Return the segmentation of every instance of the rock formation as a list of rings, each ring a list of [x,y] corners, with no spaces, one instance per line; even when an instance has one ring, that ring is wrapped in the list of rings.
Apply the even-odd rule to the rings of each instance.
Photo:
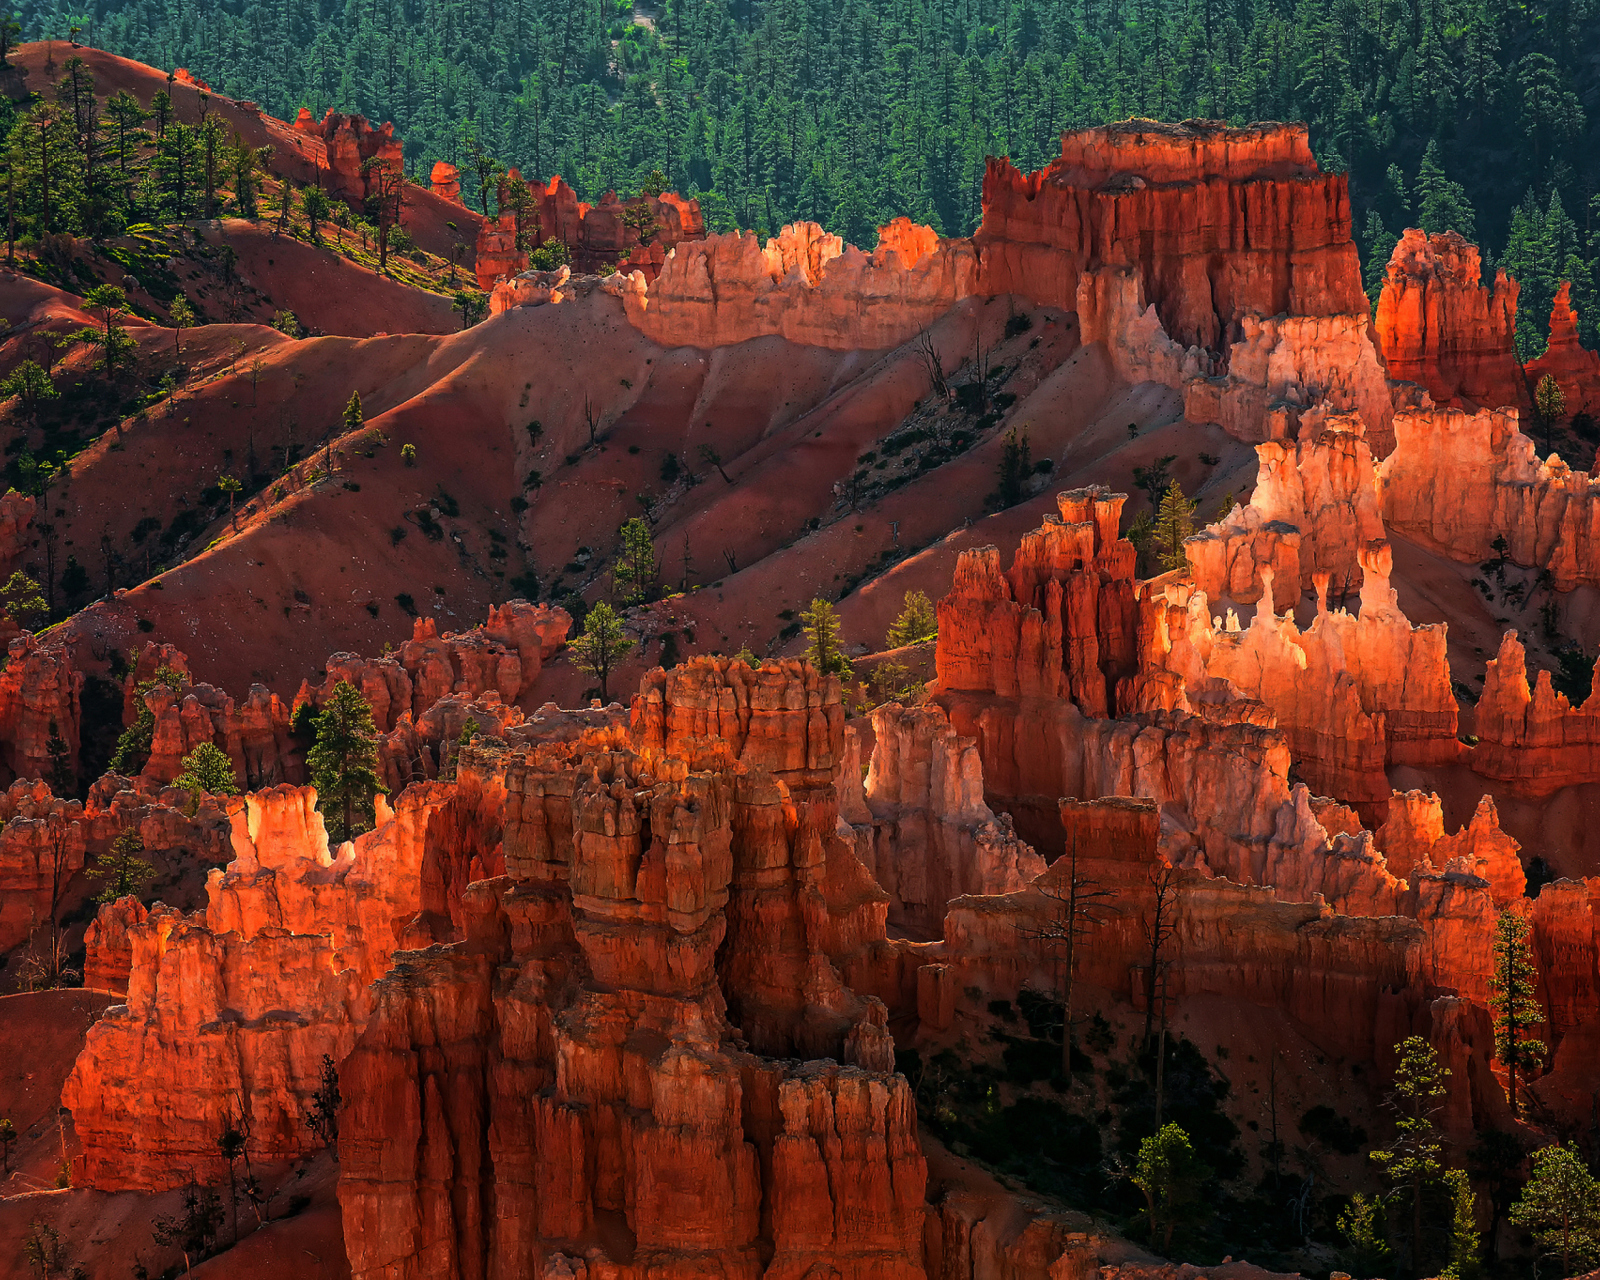
[[[445,798],[434,785],[409,788],[391,811],[380,797],[377,829],[331,853],[311,789],[282,785],[233,802],[233,863],[209,874],[207,908],[189,916],[160,904],[129,925],[102,915],[96,966],[110,969],[113,949],[126,945],[132,955],[127,1005],[113,1007],[93,1028],[63,1093],[83,1147],[74,1181],[104,1189],[157,1190],[221,1173],[216,1138],[228,1116],[247,1121],[252,1159],[275,1160],[304,1154],[316,1140],[305,1122],[325,1054],[338,1061],[348,1052],[371,1007],[367,985],[383,973],[418,905],[419,871],[428,816]]]
[[[1556,590],[1567,591],[1578,585],[1600,583],[1600,478],[1574,471],[1555,454],[1540,462],[1534,442],[1519,432],[1516,414],[1485,409],[1470,413],[1453,409],[1398,412],[1395,418],[1396,449],[1379,469],[1380,506],[1386,526],[1457,561],[1480,562],[1493,556],[1495,538],[1505,537],[1510,561],[1550,571]]]
[[[442,198],[457,204],[462,204],[460,177],[458,167],[440,159],[434,163],[430,176],[430,189]]]
[[[49,920],[51,911],[65,901],[69,882],[84,866],[88,833],[79,820],[83,811],[80,802],[60,800],[43,781],[18,780],[0,795],[0,921],[0,956],[12,949]]]
[[[1189,379],[1185,386],[1185,417],[1194,422],[1216,422],[1233,437],[1250,442],[1291,439],[1316,430],[1316,409],[1339,414],[1355,412],[1365,421],[1371,447],[1381,457],[1394,446],[1390,425],[1394,409],[1389,386],[1369,335],[1370,323],[1365,309],[1352,314],[1326,315],[1242,316],[1237,325],[1241,335],[1231,348],[1225,372],[1215,377]]]
[[[977,257],[970,242],[941,239],[901,218],[879,231],[879,244],[870,256],[811,222],[787,226],[762,247],[754,233],[715,235],[681,244],[666,259],[656,280],[647,286],[642,275],[632,275],[623,297],[629,319],[647,336],[664,346],[723,346],[774,333],[793,342],[836,349],[878,349],[898,346],[974,290]]]
[[[499,281],[527,270],[530,258],[524,245],[541,245],[552,239],[566,248],[573,270],[591,274],[603,267],[640,272],[646,281],[655,280],[667,255],[679,244],[704,238],[704,224],[698,202],[670,192],[640,196],[621,202],[615,192],[608,192],[596,206],[582,202],[558,174],[545,184],[525,182],[515,167],[501,181],[498,206],[504,213],[480,227],[475,263],[480,287],[488,291]],[[513,194],[520,187],[527,199],[519,206]]]
[[[1600,416],[1600,354],[1585,349],[1579,340],[1577,329],[1579,317],[1570,304],[1570,282],[1563,280],[1555,296],[1549,321],[1549,339],[1545,352],[1525,367],[1527,385],[1534,388],[1545,375],[1554,377],[1564,393],[1566,413],[1573,414],[1583,412]]]
[[[983,772],[974,740],[958,737],[938,706],[911,707],[889,704],[872,712],[875,746],[863,794],[870,821],[867,840],[857,850],[876,880],[890,895],[889,923],[925,937],[939,937],[947,903],[957,896],[1003,894],[1022,889],[1046,869],[1044,860],[1016,838],[1009,815],[996,815],[983,800]]]
[[[315,120],[307,108],[301,107],[293,126],[295,133],[320,150],[310,157],[319,169],[326,169],[326,183],[331,193],[350,201],[362,201],[375,192],[374,178],[362,167],[370,160],[377,160],[400,172],[404,166],[402,141],[395,135],[391,122],[375,128],[364,116],[338,113],[330,108],[321,122]]]
[[[1303,429],[1297,441],[1273,441],[1256,445],[1259,463],[1252,499],[1186,542],[1184,549],[1195,586],[1213,600],[1224,596],[1243,604],[1261,598],[1261,567],[1270,566],[1278,599],[1291,602],[1313,587],[1315,574],[1324,572],[1341,596],[1361,583],[1360,551],[1384,536],[1370,452],[1361,419],[1353,414],[1326,417],[1314,432]]]
[[[602,1220],[625,1226],[637,1273],[805,1276],[817,1264],[847,1276],[920,1276],[924,1174],[908,1085],[894,1075],[883,1005],[852,994],[837,968],[882,936],[885,901],[840,837],[833,777],[844,738],[836,684],[796,664],[769,664],[756,671],[720,658],[653,675],[634,705],[629,731],[603,717],[549,723],[555,734],[506,770],[517,819],[506,824],[507,875],[469,885],[463,895],[464,940],[402,956],[374,990],[376,1012],[341,1074],[352,1141],[341,1144],[341,1199],[353,1276],[493,1274],[539,1248],[591,1271],[619,1262],[592,1241]],[[762,1054],[828,1054],[834,1061],[788,1062],[752,1055]]]
[[[148,920],[149,912],[136,896],[129,895],[102,905],[85,933],[86,958],[83,977],[86,988],[126,995],[133,963],[134,931]]]
[[[1232,690],[1270,706],[1307,780],[1316,788],[1351,803],[1381,805],[1390,795],[1384,769],[1393,762],[1429,766],[1457,758],[1457,713],[1446,654],[1446,629],[1441,625],[1414,627],[1399,610],[1389,579],[1392,553],[1382,540],[1360,549],[1363,574],[1359,614],[1327,608],[1327,575],[1317,573],[1318,611],[1312,625],[1302,633],[1290,614],[1276,615],[1271,567],[1259,569],[1264,591],[1250,627],[1240,628],[1230,609],[1227,619],[1211,618],[1204,595],[1177,583],[1147,594],[1141,634],[1141,672],[1159,668],[1179,676],[1189,688],[1202,688],[1207,679],[1227,681]]]
[[[1471,765],[1478,774],[1505,784],[1516,794],[1537,798],[1550,795],[1567,786],[1600,779],[1600,679],[1595,679],[1590,694],[1580,707],[1572,707],[1565,695],[1554,692],[1548,671],[1541,671],[1530,691],[1523,649],[1514,631],[1506,632],[1497,657],[1487,663],[1483,689],[1476,708],[1475,726],[1479,742],[1471,749]]]
[[[10,641],[6,663],[0,673],[0,765],[14,778],[50,777],[53,767],[50,740],[57,733],[66,747],[65,766],[75,778],[79,752],[80,696],[85,677],[75,668],[68,648],[58,640],[46,640],[24,632]]]
[[[1246,315],[1336,316],[1365,313],[1345,175],[1318,173],[1304,125],[1232,128],[1201,122],[1165,125],[1140,120],[1063,134],[1061,155],[1039,174],[1023,175],[1006,160],[990,160],[983,187],[984,220],[974,239],[981,260],[980,293],[1012,293],[1069,310],[1075,306],[1080,272],[1105,265],[1138,266],[1145,297],[1155,308],[1165,332],[1182,347],[1197,346],[1220,354],[1238,336],[1237,327]]]
[[[996,547],[961,553],[950,594],[939,603],[940,640],[935,653],[939,687],[946,691],[983,692],[1006,698],[1066,698],[1087,715],[1103,716],[1116,709],[1117,680],[1134,672],[1137,614],[1134,598],[1135,548],[1120,536],[1121,509],[1127,498],[1098,486],[1058,494],[1059,517],[1048,515],[1042,528],[1024,536],[1009,573],[1002,573]]]
[[[1514,339],[1519,286],[1499,268],[1492,293],[1482,285],[1479,249],[1453,231],[1431,235],[1414,228],[1406,230],[1393,251],[1376,311],[1374,328],[1390,379],[1419,383],[1441,406],[1492,409],[1507,406],[1525,410],[1532,405],[1516,352]]]

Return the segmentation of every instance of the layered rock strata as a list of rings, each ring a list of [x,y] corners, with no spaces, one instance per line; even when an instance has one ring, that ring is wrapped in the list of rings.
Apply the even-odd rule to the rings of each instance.
[[[1444,625],[1413,626],[1400,610],[1389,577],[1393,561],[1387,542],[1378,541],[1361,548],[1362,581],[1359,613],[1327,607],[1328,574],[1316,573],[1317,615],[1303,633],[1290,613],[1275,613],[1274,571],[1265,565],[1257,571],[1264,589],[1250,627],[1241,628],[1231,609],[1224,619],[1211,616],[1205,595],[1182,583],[1146,587],[1140,631],[1140,682],[1154,685],[1157,698],[1171,687],[1151,674],[1159,669],[1177,678],[1186,689],[1202,690],[1208,681],[1225,681],[1229,689],[1270,707],[1304,776],[1315,788],[1353,804],[1386,804],[1389,792],[1385,771],[1390,764],[1438,765],[1458,758],[1457,706],[1451,686]]]
[[[796,343],[836,349],[880,349],[900,345],[975,290],[977,257],[969,241],[944,240],[902,218],[880,229],[878,247],[869,255],[810,222],[786,226],[763,246],[753,233],[716,235],[679,245],[665,260],[656,279],[647,286],[642,274],[630,275],[622,294],[628,317],[641,332],[663,346],[723,346],[774,333]]]
[[[1292,601],[1313,588],[1316,573],[1325,573],[1340,598],[1361,585],[1360,552],[1384,536],[1371,455],[1359,415],[1328,416],[1314,433],[1303,431],[1297,441],[1275,441],[1257,445],[1258,469],[1249,505],[1237,506],[1222,519],[1185,542],[1184,550],[1195,587],[1213,600],[1225,596],[1239,603],[1254,603],[1262,594],[1261,569],[1270,566],[1279,600]]]
[[[1247,315],[1336,316],[1365,312],[1345,176],[1318,173],[1304,126],[1255,126],[1239,130],[1200,121],[1168,126],[1140,120],[1063,134],[1061,155],[1043,171],[1025,176],[1005,160],[990,160],[983,185],[984,220],[974,239],[980,258],[980,292],[1016,293],[1042,305],[1073,308],[1081,272],[1105,265],[1136,266],[1166,334],[1180,345],[1220,352],[1238,337],[1237,327]]]
[[[1398,412],[1395,418],[1396,449],[1379,468],[1380,509],[1387,527],[1451,558],[1478,563],[1495,555],[1494,540],[1505,537],[1509,559],[1520,565],[1548,570],[1558,591],[1600,582],[1600,478],[1573,470],[1555,454],[1540,462],[1534,442],[1520,432],[1516,414],[1487,409],[1471,412],[1453,409]]]
[[[894,1075],[883,1004],[851,993],[839,968],[882,941],[885,901],[840,835],[834,777],[844,739],[837,684],[793,663],[758,669],[710,659],[648,678],[626,728],[605,716],[544,718],[554,733],[506,765],[505,876],[468,885],[462,896],[463,940],[402,956],[375,989],[377,1010],[342,1072],[352,1142],[342,1144],[341,1202],[355,1277],[496,1274],[533,1253],[618,1276],[806,1276],[819,1266],[842,1277],[920,1277],[925,1174],[908,1086]]]
[[[1235,438],[1251,442],[1293,439],[1315,431],[1320,411],[1341,414],[1356,412],[1369,425],[1372,448],[1381,456],[1391,450],[1393,405],[1388,381],[1369,335],[1369,318],[1364,310],[1349,315],[1269,316],[1246,315],[1239,320],[1240,337],[1231,347],[1225,373],[1214,377],[1189,379],[1184,386],[1186,418],[1196,422],[1215,422]]]
[[[1419,383],[1440,406],[1494,409],[1504,406],[1527,410],[1532,404],[1514,342],[1519,285],[1498,268],[1492,291],[1483,286],[1479,249],[1453,231],[1430,235],[1416,228],[1406,230],[1392,252],[1373,325],[1390,379]]]
[[[996,815],[984,801],[983,774],[975,741],[957,735],[938,706],[906,707],[890,703],[873,711],[874,750],[865,782],[864,799],[868,815],[867,839],[857,845],[858,855],[890,897],[889,923],[924,938],[939,937],[947,903],[957,896],[1003,894],[1022,889],[1046,869],[1044,860],[1016,837],[1010,815]]]
[[[187,915],[158,903],[143,916],[121,909],[101,917],[96,966],[109,971],[116,950],[129,949],[128,1004],[114,1007],[94,1025],[63,1092],[81,1143],[74,1181],[102,1189],[161,1190],[190,1180],[225,1177],[216,1139],[230,1117],[249,1135],[249,1154],[256,1160],[279,1160],[308,1153],[317,1141],[307,1121],[326,1055],[339,1062],[349,1051],[371,1007],[368,985],[383,972],[418,904],[419,871],[428,816],[444,800],[437,787],[412,787],[391,811],[380,797],[377,829],[331,852],[312,789],[281,786],[233,802],[233,862],[209,875],[205,910]]]
[[[1483,689],[1475,710],[1476,745],[1471,748],[1470,762],[1476,773],[1505,785],[1517,795],[1541,799],[1566,787],[1600,779],[1600,672],[1592,680],[1590,696],[1579,706],[1573,707],[1566,696],[1554,691],[1548,671],[1541,670],[1530,689],[1523,647],[1512,630],[1504,636],[1498,655],[1487,663]]]

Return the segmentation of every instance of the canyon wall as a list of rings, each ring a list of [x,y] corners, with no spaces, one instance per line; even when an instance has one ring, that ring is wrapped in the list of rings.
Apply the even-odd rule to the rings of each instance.
[[[1557,591],[1600,582],[1600,478],[1574,471],[1555,455],[1540,462],[1534,442],[1519,431],[1516,414],[1485,409],[1472,412],[1450,409],[1399,412],[1395,417],[1396,449],[1381,465],[1378,479],[1380,507],[1386,526],[1457,561],[1480,562],[1493,556],[1495,538],[1505,537],[1509,559],[1520,565],[1549,570]]]
[[[1104,265],[1135,265],[1166,333],[1181,346],[1223,351],[1246,315],[1334,316],[1366,311],[1357,256],[1351,237],[1347,178],[1318,172],[1304,126],[1254,126],[1238,130],[1199,121],[1169,126],[1140,120],[1063,134],[1061,155],[1041,172],[1024,176],[1005,159],[989,160],[983,190],[984,220],[974,239],[980,259],[979,291],[987,294],[1016,293],[1042,305],[1073,309],[1081,271]]]

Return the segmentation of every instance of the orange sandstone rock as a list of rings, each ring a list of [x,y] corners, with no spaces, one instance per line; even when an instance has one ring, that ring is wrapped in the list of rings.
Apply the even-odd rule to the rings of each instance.
[[[1074,308],[1081,272],[1105,265],[1136,265],[1143,277],[1143,295],[1155,307],[1164,331],[1182,347],[1196,346],[1220,353],[1236,338],[1235,326],[1248,314],[1326,316],[1365,313],[1358,260],[1350,235],[1350,209],[1345,176],[1318,173],[1304,125],[1233,128],[1199,122],[1171,125],[1127,122],[1063,135],[1061,155],[1040,173],[1025,176],[1004,160],[990,160],[984,183],[984,221],[974,240],[981,258],[980,293],[1017,293],[1039,304]]]
[[[157,1190],[220,1172],[216,1138],[226,1117],[246,1110],[253,1159],[282,1159],[308,1152],[314,1139],[305,1121],[325,1053],[338,1060],[347,1053],[370,1008],[367,985],[386,970],[404,924],[418,909],[419,871],[428,816],[444,799],[434,787],[410,788],[392,813],[380,797],[377,829],[332,853],[310,789],[283,786],[233,802],[233,863],[210,874],[206,909],[187,916],[161,905],[125,928],[131,955],[127,1005],[115,1007],[93,1027],[63,1093],[83,1145],[74,1181],[104,1189]]]
[[[458,167],[440,159],[433,166],[430,177],[430,187],[433,192],[454,203],[462,204],[460,179]]]
[[[719,235],[683,242],[667,257],[656,280],[623,294],[628,317],[645,335],[665,346],[720,346],[774,333],[798,343],[836,349],[893,347],[900,344],[974,290],[976,256],[969,241],[942,241],[929,252],[925,237],[892,223],[870,256],[810,222],[786,226],[763,247],[753,233]],[[902,253],[922,255],[908,263]]]
[[[1414,228],[1406,230],[1394,248],[1373,324],[1390,379],[1419,383],[1442,406],[1528,409],[1532,405],[1514,345],[1518,284],[1499,269],[1492,292],[1482,286],[1479,249],[1454,232],[1431,235]]]
[[[870,830],[864,862],[890,896],[889,923],[929,937],[938,936],[949,899],[968,894],[1004,894],[1023,888],[1045,870],[1044,860],[1016,837],[1009,815],[996,815],[984,801],[982,768],[974,740],[958,737],[938,706],[911,707],[889,704],[872,712],[875,746],[864,790]]]
[[[1577,333],[1578,316],[1570,304],[1570,282],[1563,280],[1555,296],[1549,322],[1549,338],[1545,353],[1526,366],[1527,384],[1535,387],[1544,376],[1553,376],[1564,393],[1566,413],[1571,414],[1582,412],[1600,415],[1600,354],[1583,349]]]
[[[1261,566],[1271,566],[1278,598],[1291,601],[1312,588],[1317,572],[1326,573],[1341,596],[1361,583],[1360,550],[1384,535],[1370,453],[1359,416],[1329,416],[1314,434],[1303,433],[1296,442],[1276,441],[1257,445],[1258,471],[1249,506],[1237,506],[1223,520],[1186,541],[1184,549],[1195,586],[1213,599],[1223,595],[1242,603],[1254,602],[1261,595]]]
[[[1514,631],[1506,632],[1497,656],[1487,663],[1482,693],[1476,706],[1475,726],[1479,741],[1471,750],[1470,762],[1476,773],[1505,784],[1517,794],[1536,798],[1547,796],[1568,786],[1600,779],[1600,679],[1596,679],[1589,697],[1580,707],[1572,707],[1565,695],[1554,692],[1548,671],[1540,671],[1535,685],[1530,691],[1523,649]]]
[[[1380,506],[1387,526],[1456,560],[1479,562],[1492,556],[1495,538],[1505,537],[1510,558],[1518,564],[1549,569],[1558,591],[1600,582],[1600,478],[1571,470],[1556,454],[1540,462],[1534,442],[1518,430],[1516,415],[1487,410],[1468,413],[1451,409],[1400,412],[1395,417],[1396,449],[1379,469]]]
[[[1185,415],[1190,421],[1219,423],[1231,436],[1253,442],[1301,437],[1316,429],[1320,410],[1340,414],[1359,413],[1375,452],[1382,457],[1394,446],[1391,426],[1393,407],[1389,386],[1371,339],[1367,312],[1364,308],[1352,314],[1260,316],[1248,314],[1239,319],[1240,338],[1231,346],[1225,372],[1213,377],[1188,379],[1185,389]]]

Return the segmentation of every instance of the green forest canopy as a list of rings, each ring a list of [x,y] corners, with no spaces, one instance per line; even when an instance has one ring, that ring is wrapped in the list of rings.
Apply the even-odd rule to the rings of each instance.
[[[563,173],[583,198],[636,191],[652,169],[700,200],[710,229],[752,228],[769,235],[785,222],[806,217],[870,248],[877,224],[901,212],[953,235],[977,224],[985,156],[1007,154],[1023,169],[1039,168],[1057,153],[1059,131],[1124,118],[1307,119],[1323,166],[1350,170],[1358,238],[1372,283],[1402,226],[1461,230],[1522,282],[1524,357],[1538,353],[1556,283],[1571,276],[1587,340],[1595,340],[1594,276],[1600,251],[1600,75],[1588,49],[1598,0],[829,0],[284,0],[91,0],[83,7],[45,0],[21,10],[25,35],[64,37],[76,25],[86,42],[162,67],[186,66],[227,95],[254,99],[286,119],[299,108],[352,110],[397,124],[411,172],[487,154],[534,177]],[[464,172],[466,197],[478,204],[478,184]]]

